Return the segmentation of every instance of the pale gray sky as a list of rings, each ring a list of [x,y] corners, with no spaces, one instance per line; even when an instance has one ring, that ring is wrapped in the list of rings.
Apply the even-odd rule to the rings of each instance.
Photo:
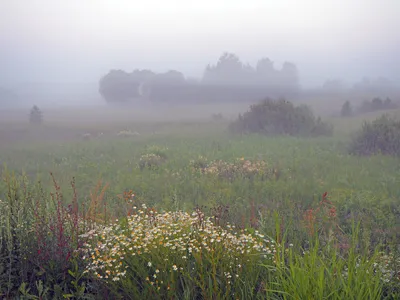
[[[321,84],[326,78],[341,77],[353,81],[360,79],[363,75],[384,76],[400,81],[400,0],[197,0],[124,0],[0,0],[0,82],[27,81],[96,81],[111,68],[119,68],[130,71],[136,68],[148,68],[158,72],[174,68],[189,76],[200,76],[206,64],[215,62],[223,51],[235,52],[244,61],[254,65],[259,58],[267,56],[279,65],[286,60],[296,63],[299,69],[303,85]]]

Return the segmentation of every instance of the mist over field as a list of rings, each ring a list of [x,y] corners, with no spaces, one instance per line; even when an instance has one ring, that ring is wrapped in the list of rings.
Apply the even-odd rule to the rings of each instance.
[[[276,69],[280,70],[286,61],[296,65],[299,94],[312,99],[306,91],[341,91],[351,89],[356,85],[363,91],[369,89],[368,85],[377,85],[372,91],[373,96],[392,96],[394,88],[397,92],[400,79],[398,71],[400,64],[397,55],[400,48],[400,38],[395,29],[400,26],[398,15],[400,4],[397,0],[337,1],[281,1],[277,2],[259,1],[232,1],[228,4],[224,1],[148,1],[140,3],[129,1],[45,1],[5,1],[0,3],[0,81],[2,106],[34,105],[100,105],[105,104],[98,92],[98,81],[111,70],[122,70],[129,73],[135,70],[149,70],[158,74],[174,70],[179,72],[187,79],[203,80],[207,65],[215,65],[222,53],[228,52],[237,55],[244,67],[256,68],[260,59],[268,58]],[[229,83],[239,85],[250,75]],[[249,97],[253,102],[260,97]]]
[[[400,0],[394,0],[246,0],[168,0],[129,1],[125,0],[0,0],[0,299],[206,299],[400,299],[400,58]]]

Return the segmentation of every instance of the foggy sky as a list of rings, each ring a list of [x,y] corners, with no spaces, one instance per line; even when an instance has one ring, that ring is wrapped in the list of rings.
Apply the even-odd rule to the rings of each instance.
[[[259,58],[268,57],[273,60],[278,68],[286,60],[293,62],[299,67],[302,86],[320,85],[328,78],[340,77],[355,82],[365,75],[376,76],[386,76],[400,83],[400,33],[400,0],[224,0],[142,0],[0,0],[0,84],[26,81],[95,82],[110,69],[118,68],[130,71],[136,68],[147,68],[160,73],[174,68],[189,76],[201,77],[206,64],[215,62],[224,51],[234,52],[244,61],[254,65]]]

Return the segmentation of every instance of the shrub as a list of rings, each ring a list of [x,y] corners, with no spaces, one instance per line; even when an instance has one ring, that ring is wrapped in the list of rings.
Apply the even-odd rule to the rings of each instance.
[[[283,99],[276,101],[267,98],[260,103],[251,105],[249,110],[242,115],[239,115],[238,119],[232,123],[231,123],[229,128],[231,132],[240,133],[257,133],[267,135],[280,135],[303,136],[309,136],[330,135],[334,132],[332,126],[325,123],[319,118],[315,118],[310,108],[304,105],[295,107],[291,102],[289,102]]]
[[[34,105],[31,110],[30,113],[29,120],[31,124],[42,124],[43,120],[43,115],[40,109],[35,105]]]
[[[350,153],[358,155],[372,155],[376,154],[393,155],[400,155],[400,121],[391,118],[387,115],[385,115],[371,122],[365,122],[360,130],[353,139],[350,148]]]
[[[377,97],[373,99],[371,100],[373,101],[364,101],[358,109],[359,113],[367,113],[382,110],[397,109],[398,105],[391,100],[390,98],[385,98],[387,99],[383,101],[381,98]]]
[[[353,109],[350,102],[348,101],[346,101],[343,105],[341,111],[341,116],[344,117],[349,117],[353,115]]]
[[[55,192],[47,196],[40,184],[34,185],[30,184],[25,176],[17,176],[6,171],[3,177],[7,187],[6,197],[0,201],[0,298],[14,299],[18,291],[29,299],[51,299],[50,294],[56,299],[62,299],[64,295],[79,292],[75,289],[80,288],[80,293],[84,292],[85,286],[81,284],[80,279],[76,280],[75,284],[69,284],[74,277],[79,277],[83,271],[76,252],[85,240],[78,237],[81,232],[86,232],[89,226],[89,222],[82,222],[77,201],[76,194],[69,205],[64,203],[60,188],[54,180]],[[42,297],[30,297],[30,293],[38,294]],[[72,186],[75,192],[75,185],[72,181]]]
[[[211,117],[213,121],[220,121],[224,119],[223,115],[220,113],[218,113],[214,114],[216,113],[212,114],[212,117]]]

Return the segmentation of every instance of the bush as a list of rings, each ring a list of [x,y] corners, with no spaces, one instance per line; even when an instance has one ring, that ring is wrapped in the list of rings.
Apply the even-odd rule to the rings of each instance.
[[[390,98],[386,98],[384,102],[381,98],[377,97],[373,99],[371,100],[373,101],[364,101],[358,109],[359,113],[367,113],[382,110],[397,109],[398,105],[391,100]]]
[[[81,282],[83,269],[80,259],[76,252],[83,244],[85,240],[78,235],[88,231],[90,224],[88,220],[83,220],[80,216],[81,211],[77,201],[74,182],[71,182],[75,195],[70,204],[64,203],[60,188],[53,177],[55,192],[47,195],[40,184],[32,185],[25,176],[20,176],[10,173],[6,170],[3,179],[7,187],[5,198],[0,199],[0,299],[19,299],[16,294],[20,293],[26,297],[21,299],[63,299],[69,294],[77,296],[85,291],[85,284]],[[35,298],[32,293],[41,296]]]
[[[43,120],[43,115],[40,109],[35,105],[34,105],[30,112],[30,114],[29,119],[31,124],[42,124]]]
[[[224,119],[223,115],[220,113],[216,113],[218,114],[212,114],[212,120],[215,121],[220,121]]]
[[[344,117],[349,117],[353,115],[353,109],[350,102],[348,101],[346,101],[343,105],[341,111],[341,116]]]
[[[330,135],[334,132],[332,126],[324,122],[319,118],[315,118],[310,108],[304,105],[295,107],[291,102],[289,102],[283,99],[275,101],[268,98],[259,103],[250,106],[250,110],[239,116],[237,120],[230,124],[229,131],[236,133],[258,133],[266,135],[280,135],[303,136],[309,136]]]
[[[353,139],[350,148],[350,153],[358,155],[372,155],[376,154],[393,155],[400,155],[400,122],[386,115],[383,116],[371,122],[365,122],[362,127],[362,128]]]

